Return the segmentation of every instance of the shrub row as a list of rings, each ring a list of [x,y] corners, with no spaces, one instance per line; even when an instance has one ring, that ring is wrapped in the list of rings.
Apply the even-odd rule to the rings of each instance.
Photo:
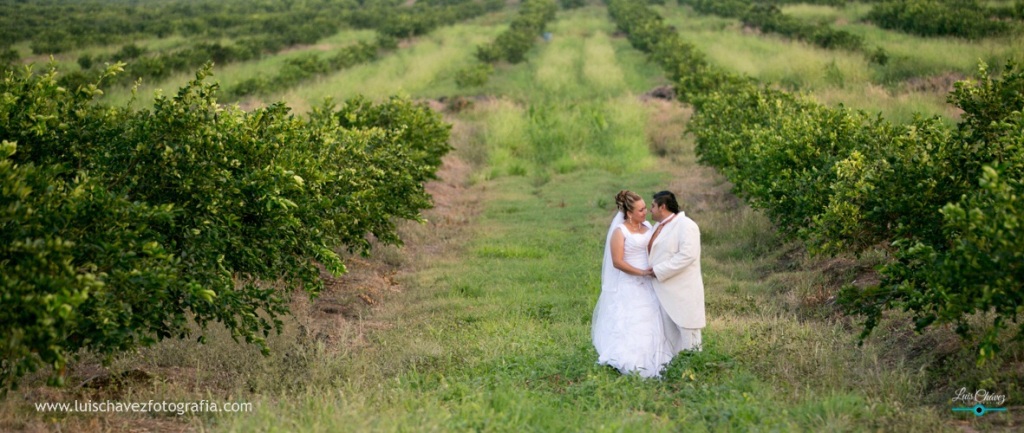
[[[58,371],[80,350],[110,355],[163,339],[190,336],[193,322],[204,328],[210,322],[222,322],[235,337],[266,347],[263,337],[280,328],[292,291],[302,289],[314,296],[321,288],[318,263],[337,274],[345,270],[337,249],[365,252],[370,248],[369,235],[386,244],[399,243],[393,218],[415,219],[432,203],[422,184],[432,177],[448,147],[449,126],[430,110],[398,98],[376,105],[358,98],[338,107],[325,103],[306,118],[296,118],[283,103],[247,112],[217,104],[218,85],[205,82],[209,67],[171,97],[158,97],[152,109],[104,106],[93,99],[102,92],[95,84],[71,90],[59,85],[55,70],[40,74],[24,68],[4,73],[0,89],[0,300],[0,386],[16,386],[17,378],[46,364]]]
[[[676,95],[684,102],[694,102],[695,97],[711,90],[740,83],[749,79],[725,71],[712,65],[707,61],[706,56],[693,45],[683,40],[672,27],[665,23],[662,17],[642,3],[617,0],[608,1],[609,13],[619,30],[625,33],[633,46],[639,50],[648,54],[651,59],[667,71],[671,80],[676,84]]]
[[[771,0],[771,3],[776,4],[809,4],[830,6],[837,7],[843,7],[849,2],[846,0]]]
[[[505,3],[501,0],[452,0],[450,1],[419,1],[411,6],[396,7],[388,4],[358,8],[348,12],[347,23],[358,28],[373,28],[383,35],[395,38],[408,38],[428,33],[438,27],[451,24],[501,9]]]
[[[373,14],[391,18],[377,22],[381,27],[375,44],[359,43],[340,49],[332,56],[323,58],[315,53],[288,60],[278,73],[272,77],[260,76],[242,81],[226,91],[229,97],[236,98],[256,94],[265,94],[285,89],[313,77],[333,72],[376,59],[380,50],[390,50],[397,46],[393,36],[395,20],[410,22],[404,18],[414,17],[417,32],[429,31],[439,25],[450,24],[453,20],[470,18],[502,6],[494,1],[483,3],[463,1],[456,5],[433,6],[423,3],[412,12],[412,8],[395,6],[388,8],[381,6],[370,9]],[[198,43],[188,48],[171,52],[148,55],[145,50],[133,44],[124,45],[121,50],[108,56],[81,56],[78,61],[83,70],[65,74],[60,79],[63,86],[73,88],[95,82],[103,72],[102,65],[126,60],[125,72],[112,78],[120,85],[128,85],[139,79],[161,80],[173,74],[196,69],[211,61],[219,65],[263,57],[265,53],[282,49],[284,41],[296,42],[288,39],[261,37],[249,37],[231,45],[216,43]],[[365,12],[354,12],[355,16]]]
[[[257,1],[239,0],[158,1],[123,2],[54,0],[42,2],[29,2],[2,0],[0,6],[6,13],[0,15],[0,47],[10,46],[20,41],[29,40],[32,51],[37,54],[55,54],[92,45],[108,45],[149,37],[165,37],[176,34],[189,38],[229,38],[252,39],[244,45],[255,45],[262,51],[276,51],[285,46],[313,42],[336,32],[350,11],[361,6],[355,0],[317,0],[288,4],[266,0]]]
[[[993,13],[975,0],[904,0],[899,1],[886,1],[875,5],[865,18],[880,27],[923,36],[952,36],[975,39],[1006,34],[1012,28],[1008,22],[990,19],[989,15]]]
[[[343,48],[328,58],[322,58],[316,53],[311,53],[287,60],[275,76],[269,78],[262,76],[253,77],[242,81],[227,90],[227,95],[235,99],[254,94],[266,94],[288,88],[316,76],[323,75],[374,60],[378,57],[378,49],[380,45],[379,41],[375,44],[362,42]]]
[[[405,7],[388,9],[380,7],[359,11],[355,15],[366,14],[354,22],[360,25],[373,26],[378,32],[377,43],[371,44],[362,42],[341,49],[334,55],[324,59],[314,53],[288,60],[275,76],[271,77],[260,76],[244,80],[227,91],[233,99],[255,94],[265,94],[286,89],[308,79],[334,72],[376,59],[380,51],[390,50],[397,47],[395,37],[409,37],[426,33],[440,26],[475,17],[502,7],[503,3],[499,0],[489,0],[482,2],[467,0],[458,0],[440,1],[436,0],[432,2],[420,2],[412,7]]]
[[[524,60],[526,54],[533,46],[537,38],[542,35],[547,23],[553,19],[558,7],[553,0],[527,0],[521,5],[517,15],[511,23],[510,27],[489,44],[478,46],[474,56],[481,62],[471,64],[455,72],[455,83],[462,88],[482,86],[486,84],[494,70],[493,64],[503,60],[512,63],[518,63]],[[582,6],[581,2],[571,1],[562,1],[563,8],[572,8]]]
[[[999,19],[1017,20],[1018,21],[1024,20],[1024,0],[1016,0],[1013,5],[997,6],[989,6],[989,14],[993,17]]]
[[[735,186],[736,192],[754,207],[764,210],[785,234],[803,240],[812,252],[831,254],[880,248],[891,253],[891,260],[881,268],[882,283],[866,290],[849,287],[841,295],[848,310],[867,315],[864,336],[875,327],[885,308],[902,308],[915,314],[919,330],[936,323],[955,323],[962,336],[973,336],[968,319],[973,314],[994,311],[994,321],[980,329],[979,358],[989,358],[998,350],[997,335],[1013,321],[1018,323],[1024,294],[1024,121],[1024,73],[1011,63],[1001,78],[992,78],[983,67],[974,82],[960,82],[948,99],[965,113],[955,130],[936,118],[920,118],[907,125],[895,125],[879,117],[843,108],[832,108],[742,79],[723,80],[710,68],[693,68],[692,73],[712,72],[712,78],[674,76],[697,110],[687,129],[697,137],[697,151],[701,162],[718,168]],[[679,38],[657,24],[645,7],[622,0],[611,0],[610,9],[620,28],[639,33],[629,37],[662,65],[705,63],[701,54],[679,60],[652,48]],[[1024,336],[1024,325],[1019,325],[1017,336]]]
[[[778,6],[773,3],[767,3],[750,0],[680,0],[680,4],[688,4],[700,13],[740,19],[745,25],[759,29],[764,32],[775,33],[791,38],[805,41],[827,49],[844,49],[854,51],[865,51],[865,45],[862,37],[843,30],[837,30],[826,24],[809,24],[784,14]]]
[[[478,87],[487,83],[491,74],[493,73],[494,69],[492,65],[488,63],[474,63],[466,67],[456,71],[454,78],[455,84],[461,88]]]
[[[998,349],[997,336],[1010,320],[1017,321],[1024,287],[1024,251],[1020,242],[1024,228],[1015,222],[1024,218],[1020,199],[1024,193],[1024,123],[1020,114],[1024,106],[1024,75],[1011,64],[1002,79],[994,79],[982,70],[976,84],[960,83],[949,101],[965,112],[956,130],[936,118],[921,118],[902,126],[860,112],[826,107],[775,90],[752,87],[733,89],[732,94],[713,93],[703,97],[689,130],[697,136],[697,149],[702,162],[716,167],[736,185],[737,193],[768,214],[783,232],[803,240],[812,252],[832,254],[880,248],[890,253],[893,259],[881,269],[882,282],[867,291],[848,287],[841,296],[849,311],[867,314],[866,335],[877,323],[886,308],[902,308],[915,314],[919,330],[935,323],[955,323],[963,336],[970,337],[969,316],[994,310],[996,316],[989,326],[983,326],[979,356],[988,358]]]
[[[547,23],[553,19],[558,8],[554,0],[525,0],[521,5],[517,16],[511,23],[509,28],[498,36],[492,43],[477,47],[476,58],[485,63],[492,63],[503,60],[512,63],[518,63],[524,60],[526,54],[544,31]]]
[[[241,44],[229,45],[218,43],[198,43],[185,49],[151,55],[147,55],[146,50],[134,44],[126,44],[118,52],[105,56],[101,55],[97,56],[82,55],[77,59],[81,70],[68,73],[60,77],[61,85],[68,88],[75,88],[93,83],[105,72],[106,65],[119,62],[127,62],[124,73],[107,79],[114,81],[108,84],[129,85],[140,79],[157,81],[168,77],[172,74],[194,70],[211,61],[219,65],[258,58],[263,55],[262,47],[252,45],[246,46],[244,40]]]

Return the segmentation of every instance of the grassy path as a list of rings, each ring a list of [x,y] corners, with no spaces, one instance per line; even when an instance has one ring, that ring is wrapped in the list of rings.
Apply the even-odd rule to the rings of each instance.
[[[456,256],[433,261],[431,267],[413,276],[408,293],[374,317],[391,325],[370,337],[374,348],[353,354],[344,381],[291,398],[263,402],[255,417],[233,419],[226,430],[275,429],[279,431],[438,431],[461,430],[504,431],[552,431],[853,430],[937,431],[944,427],[935,410],[923,404],[889,404],[896,401],[915,401],[917,377],[879,362],[878,348],[856,349],[850,332],[837,325],[800,321],[771,299],[780,294],[758,279],[758,268],[772,261],[773,240],[763,238],[768,226],[755,214],[734,204],[707,178],[682,174],[700,169],[684,162],[675,169],[613,175],[595,169],[556,176],[540,187],[527,177],[509,177],[487,182],[483,212],[471,223],[472,239]],[[687,201],[705,227],[709,317],[705,352],[675,359],[664,381],[641,380],[594,365],[595,355],[589,341],[590,316],[597,294],[601,240],[610,210],[603,200],[625,185],[647,192],[668,184],[711,188],[687,194]]]
[[[833,313],[825,287],[833,277],[828,268],[804,266],[794,248],[777,239],[770,224],[731,195],[721,176],[695,162],[693,144],[681,138],[688,111],[676,103],[644,100],[640,95],[663,82],[660,72],[616,33],[603,7],[588,7],[560,14],[551,27],[553,41],[536,46],[524,64],[500,67],[490,83],[479,89],[457,90],[449,74],[472,60],[472,48],[502,31],[500,13],[436,31],[388,58],[334,74],[275,98],[283,99],[301,113],[327,95],[339,100],[363,91],[376,98],[400,92],[418,98],[465,95],[475,101],[471,108],[451,116],[456,150],[448,162],[468,173],[445,180],[456,185],[441,205],[444,212],[426,225],[409,228],[409,251],[384,250],[378,259],[408,270],[398,278],[402,289],[372,308],[358,309],[358,292],[328,293],[314,304],[299,299],[284,335],[270,338],[274,354],[268,359],[214,330],[207,345],[172,340],[115,360],[114,369],[153,371],[164,379],[113,394],[118,400],[252,401],[257,410],[245,414],[153,415],[72,415],[43,420],[27,403],[57,396],[34,390],[0,404],[0,429],[91,431],[128,430],[151,427],[156,430],[322,432],[349,431],[938,431],[999,425],[999,414],[979,419],[949,415],[948,397],[936,392],[935,377],[907,354],[933,351],[936,340],[904,338],[912,332],[904,325],[888,324],[861,348],[856,345],[856,323]],[[708,315],[704,352],[676,358],[662,381],[626,377],[598,365],[590,340],[590,317],[598,296],[601,250],[616,191],[629,188],[649,197],[654,190],[669,189],[680,195],[682,207],[701,226]],[[707,24],[708,47],[725,37]],[[250,75],[261,65],[236,65]],[[86,398],[71,390],[65,398]]]
[[[463,134],[457,154],[476,163],[475,184],[466,194],[478,194],[481,203],[466,227],[465,242],[447,254],[423,258],[418,272],[405,277],[406,293],[374,312],[373,320],[388,325],[368,334],[369,347],[345,355],[339,377],[295,395],[264,400],[255,415],[222,419],[223,430],[385,431],[595,431],[866,430],[935,431],[949,427],[932,404],[921,399],[923,374],[892,364],[883,341],[858,348],[847,324],[805,319],[787,307],[803,286],[813,286],[821,276],[798,272],[773,272],[785,250],[764,218],[738,203],[715,173],[695,163],[691,145],[666,132],[688,116],[675,104],[640,101],[638,94],[656,82],[642,76],[653,72],[619,39],[614,39],[603,9],[590,8],[561,15],[553,27],[554,41],[536,49],[528,63],[507,70],[491,84],[504,97],[479,103],[456,119],[473,133]],[[596,356],[590,343],[590,316],[598,295],[601,248],[615,192],[626,187],[647,195],[666,186],[680,193],[685,209],[703,228],[709,323],[703,353],[677,357],[662,382],[628,377],[594,364]],[[653,159],[648,144],[653,140],[672,150],[667,158]]]

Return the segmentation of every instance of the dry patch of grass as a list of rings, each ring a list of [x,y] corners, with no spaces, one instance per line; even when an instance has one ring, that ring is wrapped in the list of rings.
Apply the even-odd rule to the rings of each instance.
[[[678,161],[683,158],[693,159],[692,145],[685,136],[685,127],[693,113],[693,109],[670,100],[645,95],[642,99],[649,110],[648,123],[646,130],[650,150],[654,155],[674,161]],[[652,92],[656,93],[658,89]]]

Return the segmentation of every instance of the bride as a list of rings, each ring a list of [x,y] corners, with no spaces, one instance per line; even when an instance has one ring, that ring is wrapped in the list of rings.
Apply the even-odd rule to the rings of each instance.
[[[592,340],[598,354],[598,364],[613,366],[625,375],[636,371],[641,377],[660,377],[660,371],[671,359],[674,353],[663,323],[661,307],[653,288],[651,267],[648,262],[648,245],[654,229],[645,219],[647,211],[646,204],[640,196],[631,191],[623,190],[616,195],[617,213],[611,223],[606,240],[602,272],[602,290],[595,309],[592,324]]]

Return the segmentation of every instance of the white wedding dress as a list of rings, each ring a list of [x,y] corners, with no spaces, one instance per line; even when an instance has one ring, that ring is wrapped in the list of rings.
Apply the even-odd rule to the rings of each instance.
[[[607,236],[602,274],[602,290],[595,309],[592,324],[592,340],[598,354],[598,364],[613,366],[625,375],[636,371],[641,377],[660,377],[660,371],[672,358],[676,352],[670,342],[671,336],[666,336],[663,313],[653,287],[651,278],[629,275],[613,267],[611,262],[610,239],[615,230],[620,230],[625,234],[624,251],[624,260],[635,268],[649,269],[647,246],[654,231],[648,222],[643,223],[647,229],[644,233],[630,233],[622,223],[621,211],[614,220]]]

